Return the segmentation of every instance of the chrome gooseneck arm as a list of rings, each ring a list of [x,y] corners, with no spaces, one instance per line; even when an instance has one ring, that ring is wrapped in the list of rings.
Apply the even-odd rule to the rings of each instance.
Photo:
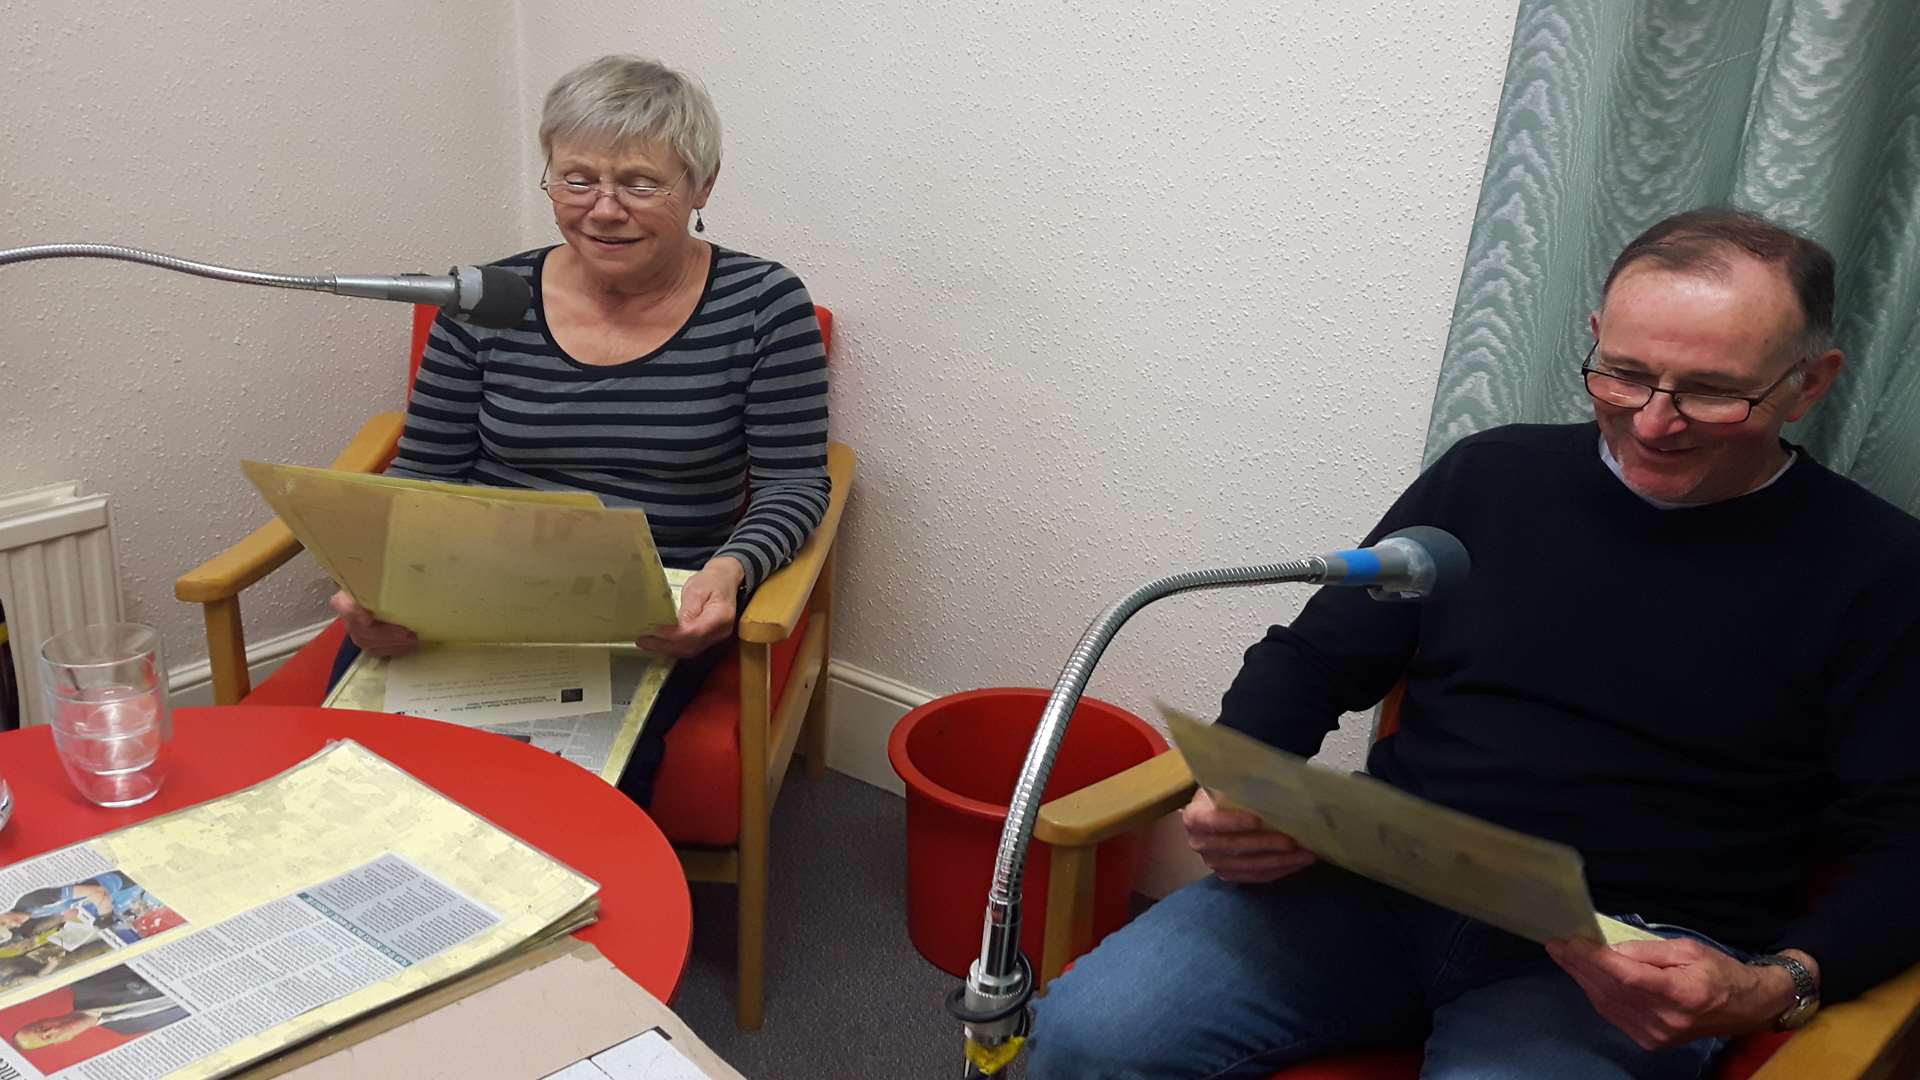
[[[434,306],[454,318],[484,327],[505,328],[517,326],[530,301],[530,287],[515,271],[497,266],[454,266],[444,275],[409,274],[391,275],[288,275],[229,268],[118,245],[78,243],[37,245],[0,249],[0,267],[37,260],[64,258],[102,259],[136,263],[219,281]]]
[[[119,245],[77,243],[73,244],[43,244],[0,250],[0,266],[42,259],[65,258],[93,258],[133,262],[201,277],[238,283],[315,291],[334,291],[334,279],[330,277],[285,275],[227,268]]]
[[[964,985],[948,997],[948,1010],[963,1023],[967,1045],[966,1077],[980,1077],[997,1071],[1012,1056],[1003,1050],[1009,1040],[1026,1033],[1028,1001],[1034,988],[1032,968],[1019,951],[1022,878],[1040,801],[1073,712],[1100,656],[1124,623],[1149,603],[1177,594],[1210,589],[1290,582],[1318,583],[1327,580],[1331,569],[1327,557],[1310,556],[1293,561],[1245,567],[1191,571],[1160,578],[1137,588],[1095,618],[1068,659],[1043,710],[1010,802],[987,904],[981,951]]]

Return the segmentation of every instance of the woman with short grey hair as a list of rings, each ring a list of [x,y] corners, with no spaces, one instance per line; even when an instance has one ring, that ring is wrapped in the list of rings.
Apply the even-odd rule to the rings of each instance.
[[[639,639],[640,647],[678,657],[619,787],[646,806],[669,729],[731,642],[739,606],[765,576],[789,560],[828,508],[825,346],[802,281],[777,262],[733,251],[698,238],[722,157],[720,123],[709,96],[693,78],[649,59],[607,55],[563,75],[546,96],[538,135],[545,162],[541,178],[562,242],[495,262],[528,278],[533,300],[520,326],[495,332],[441,317],[431,330],[392,475],[495,486],[593,492],[611,505],[643,508],[664,563],[696,571],[683,589],[679,623]],[[411,630],[381,623],[342,592],[333,599],[349,630],[335,678],[360,650],[392,656],[415,646]]]

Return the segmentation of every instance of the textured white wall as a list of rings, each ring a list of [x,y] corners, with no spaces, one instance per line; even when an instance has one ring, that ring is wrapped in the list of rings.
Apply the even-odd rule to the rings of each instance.
[[[1000,684],[1050,685],[1091,615],[1135,585],[1163,572],[1344,546],[1365,531],[1414,472],[1507,51],[1515,5],[1474,0],[1316,4],[1199,0],[1159,5],[1003,3],[887,4],[834,0],[642,4],[595,0],[565,6],[521,5],[529,145],[539,95],[567,67],[609,50],[653,54],[703,77],[728,129],[721,181],[705,218],[716,241],[788,262],[838,315],[833,429],[862,455],[846,529],[837,657],[935,693]],[[1092,691],[1146,713],[1153,696],[1211,710],[1250,640],[1296,611],[1304,592],[1272,590],[1174,599],[1135,618],[1096,671]],[[554,235],[542,206],[531,207],[526,244]],[[1364,735],[1350,726],[1329,749],[1352,761]]]
[[[609,50],[656,54],[705,78],[727,122],[726,165],[707,219],[717,241],[787,261],[838,314],[834,429],[863,455],[846,534],[840,658],[934,692],[997,684],[1048,684],[1091,615],[1132,586],[1162,571],[1340,546],[1364,530],[1413,473],[1506,52],[1514,5],[1462,0],[1295,5],[1239,0],[1162,5],[872,4],[833,0],[686,4],[352,3],[286,8],[204,0],[155,8],[7,0],[0,21],[13,61],[0,71],[0,244],[107,239],[260,268],[380,272],[484,259],[552,239],[531,138],[540,94],[562,69]],[[161,626],[176,663],[202,655],[196,614],[171,599],[171,578],[261,519],[235,458],[324,462],[361,417],[398,399],[405,312],[400,307],[206,283],[143,268],[64,262],[5,269],[16,318],[0,320],[0,491],[74,477],[115,495],[130,615]],[[1092,690],[1144,712],[1153,696],[1210,709],[1248,641],[1298,608],[1300,591],[1178,598],[1135,619],[1098,670]],[[249,598],[255,638],[313,622],[327,588],[308,567]],[[1333,750],[1351,759],[1360,735],[1346,731]]]
[[[118,242],[229,265],[289,272],[381,273],[426,270],[497,256],[517,239],[519,161],[508,153],[518,105],[517,50],[508,0],[270,5],[231,0],[180,0],[164,4],[0,0],[0,103],[0,246],[77,241]],[[324,465],[368,414],[398,405],[404,387],[408,309],[395,305],[207,282],[146,267],[65,260],[0,268],[7,303],[0,324],[0,491],[73,478],[113,496],[128,616],[159,626],[173,665],[205,656],[197,609],[173,600],[172,579],[267,518],[236,465],[243,455]],[[249,593],[245,613],[253,640],[312,623],[324,616],[325,578],[303,557],[300,567]]]

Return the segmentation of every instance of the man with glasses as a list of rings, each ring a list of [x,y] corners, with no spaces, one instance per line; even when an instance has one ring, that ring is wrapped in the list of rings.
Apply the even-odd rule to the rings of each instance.
[[[1541,947],[1322,863],[1288,837],[1199,793],[1182,816],[1192,844],[1215,874],[1170,896],[1080,961],[1037,1005],[1031,1077],[1264,1077],[1283,1065],[1352,1049],[1425,1043],[1424,1080],[1699,1076],[1735,1034],[1804,1023],[1822,1002],[1847,999],[1920,959],[1920,545],[1920,522],[1823,466],[1780,436],[1828,392],[1844,363],[1832,341],[1834,260],[1821,246],[1749,213],[1705,209],[1662,220],[1625,247],[1606,276],[1580,376],[1594,404],[1592,424],[1509,426],[1463,439],[1401,495],[1368,541],[1409,524],[1435,524],[1459,535],[1475,558],[1466,588],[1427,606],[1379,604],[1353,590],[1324,590],[1248,651],[1219,721],[1300,755],[1313,755],[1344,713],[1366,709],[1404,681],[1400,729],[1372,747],[1368,773],[1425,798],[1580,850],[1598,909],[1662,936],[1611,948],[1574,940]]]

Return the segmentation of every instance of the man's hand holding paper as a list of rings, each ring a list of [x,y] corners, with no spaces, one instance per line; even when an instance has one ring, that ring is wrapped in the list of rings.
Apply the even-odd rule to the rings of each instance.
[[[1278,880],[1316,862],[1318,857],[1292,837],[1267,827],[1256,814],[1217,803],[1206,789],[1201,787],[1181,814],[1182,824],[1187,833],[1190,846],[1221,880],[1242,884],[1258,884]]]

